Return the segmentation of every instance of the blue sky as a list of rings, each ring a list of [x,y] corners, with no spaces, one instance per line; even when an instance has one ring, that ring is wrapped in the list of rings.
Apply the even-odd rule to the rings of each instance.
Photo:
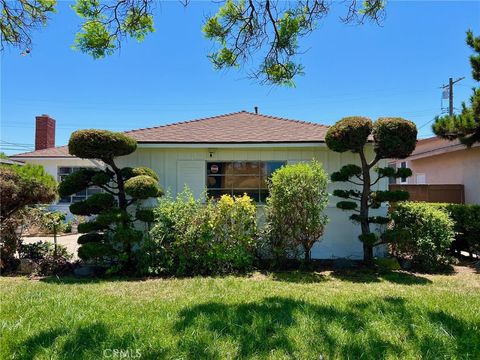
[[[296,88],[262,86],[247,78],[245,70],[215,71],[206,56],[213,45],[202,36],[201,27],[205,16],[214,11],[216,6],[208,2],[194,2],[185,8],[178,2],[163,3],[157,6],[155,19],[157,31],[140,44],[130,39],[115,55],[97,61],[72,49],[71,45],[80,22],[67,3],[62,0],[48,27],[34,34],[34,44],[32,54],[23,58],[16,49],[7,49],[1,56],[1,140],[34,147],[34,116],[46,112],[57,120],[56,145],[66,144],[71,132],[79,128],[104,128],[118,131],[146,127],[243,110],[251,111],[258,105],[261,113],[327,124],[332,124],[344,116],[353,115],[369,116],[374,120],[380,116],[400,116],[414,121],[419,128],[420,137],[432,136],[429,122],[440,112],[441,94],[439,87],[451,77],[467,76],[455,89],[455,106],[459,108],[462,101],[469,98],[473,84],[468,58],[471,52],[464,42],[466,28],[480,34],[480,2],[388,2],[386,19],[381,27],[371,24],[356,26],[342,24],[337,17],[344,11],[341,3],[334,4],[335,11],[319,24],[318,29],[299,45],[308,51],[299,58],[305,67],[306,75],[298,78]],[[9,154],[21,151],[9,150]]]

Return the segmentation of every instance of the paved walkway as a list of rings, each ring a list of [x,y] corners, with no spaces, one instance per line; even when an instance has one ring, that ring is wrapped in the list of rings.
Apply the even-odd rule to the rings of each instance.
[[[57,236],[57,243],[62,245],[66,247],[68,251],[74,255],[74,259],[77,259],[77,253],[79,246],[77,243],[77,240],[80,234],[70,234],[66,235]],[[23,240],[26,243],[32,243],[40,241],[47,241],[53,243],[54,239],[52,234],[51,236],[42,236],[24,237]]]

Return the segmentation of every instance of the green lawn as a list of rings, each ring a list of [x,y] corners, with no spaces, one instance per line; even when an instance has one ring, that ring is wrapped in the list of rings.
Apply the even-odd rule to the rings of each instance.
[[[380,275],[333,273],[304,274],[300,273],[256,274],[246,277],[134,280],[109,280],[45,279],[41,281],[7,277],[1,278],[1,328],[0,359],[89,359],[114,358],[113,349],[126,351],[133,358],[139,353],[142,359],[230,359],[235,358],[274,359],[319,359],[321,355],[326,359],[377,359],[381,358],[404,359],[480,359],[480,275],[467,271],[452,275],[427,275],[400,273]]]

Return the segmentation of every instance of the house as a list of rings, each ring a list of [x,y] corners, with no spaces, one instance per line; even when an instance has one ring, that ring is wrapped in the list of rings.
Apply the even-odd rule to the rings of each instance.
[[[175,195],[183,190],[186,184],[198,197],[206,190],[208,195],[217,196],[224,194],[248,194],[256,201],[261,212],[267,196],[267,178],[276,169],[283,165],[315,159],[322,163],[328,174],[338,170],[342,165],[359,162],[356,156],[349,152],[340,154],[326,148],[325,137],[328,127],[315,123],[292,120],[242,111],[234,113],[155,127],[124,132],[138,141],[138,149],[133,153],[118,159],[119,166],[149,166],[159,175],[161,186]],[[55,147],[52,141],[55,121],[45,114],[37,118],[36,142],[41,146],[32,152],[15,155],[11,159],[43,165],[47,171],[60,181],[66,175],[80,167],[102,167],[97,161],[79,159],[70,155],[66,146]],[[322,242],[316,244],[312,251],[312,258],[348,257],[354,259],[362,259],[362,245],[358,238],[360,227],[349,220],[349,214],[336,208],[337,199],[332,197],[327,213],[330,219]],[[54,207],[67,211],[69,203],[86,198],[98,190],[93,188],[61,200]],[[380,190],[387,189],[388,180],[384,179],[375,185]],[[373,145],[368,144],[366,154],[373,157]],[[330,193],[335,188],[350,188],[338,184],[330,185]],[[376,215],[385,214],[387,208],[376,209]]]
[[[400,160],[389,161],[389,166],[400,167],[406,167],[412,169],[412,176],[408,178],[401,178],[396,181],[397,184],[415,185],[451,185],[458,184],[463,185],[464,191],[464,199],[465,203],[476,204],[480,204],[480,144],[476,144],[470,149],[463,145],[457,141],[450,141],[437,137],[423,139],[418,141],[415,151],[408,158]]]

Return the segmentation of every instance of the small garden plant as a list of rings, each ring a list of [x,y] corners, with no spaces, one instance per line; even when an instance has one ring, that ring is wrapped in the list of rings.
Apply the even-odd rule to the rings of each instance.
[[[328,178],[327,174],[318,162],[313,161],[309,163],[301,163],[285,166],[275,171],[269,182],[269,195],[266,208],[266,235],[267,243],[278,263],[297,253],[298,248],[302,249],[304,259],[307,264],[311,258],[311,250],[314,244],[321,239],[328,219],[324,212],[328,204],[328,194],[327,190]]]
[[[155,211],[156,220],[146,245],[143,262],[145,273],[159,274],[163,273],[179,275],[222,274],[244,272],[252,268],[253,264],[257,241],[256,216],[256,207],[251,198],[246,195],[237,197],[223,195],[219,200],[209,199],[195,199],[188,187],[174,199],[169,195],[159,200],[159,204]]]
[[[79,257],[86,261],[93,261],[115,265],[109,270],[114,271],[136,272],[136,267],[134,257],[134,250],[140,247],[144,234],[134,228],[134,220],[150,222],[152,215],[151,211],[142,210],[132,214],[133,207],[139,208],[142,200],[162,196],[163,192],[158,183],[158,177],[154,171],[146,167],[126,168],[119,168],[114,160],[118,157],[130,154],[135,151],[137,145],[135,140],[121,133],[117,133],[104,130],[81,130],[73,133],[68,143],[69,153],[83,159],[95,159],[101,161],[107,166],[103,169],[83,169],[73,173],[64,179],[60,185],[59,190],[61,196],[68,196],[91,186],[98,186],[103,192],[95,194],[84,200],[71,205],[70,210],[73,214],[85,216],[92,216],[91,220],[78,225],[78,231],[84,234],[77,240],[81,246],[78,252]]]

